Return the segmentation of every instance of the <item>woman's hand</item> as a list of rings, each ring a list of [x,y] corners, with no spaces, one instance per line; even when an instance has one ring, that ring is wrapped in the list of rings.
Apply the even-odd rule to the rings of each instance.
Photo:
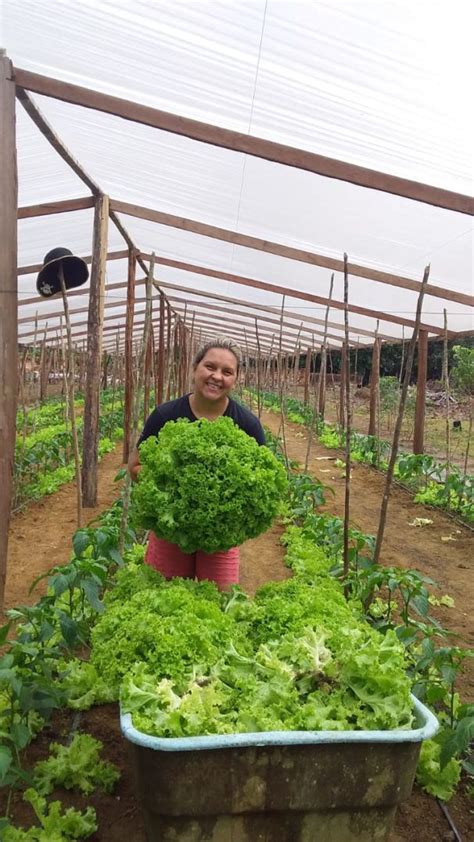
[[[128,468],[131,478],[132,482],[134,482],[138,479],[138,475],[142,468],[139,460],[139,456],[138,449],[134,448],[131,452],[129,457],[128,464]]]

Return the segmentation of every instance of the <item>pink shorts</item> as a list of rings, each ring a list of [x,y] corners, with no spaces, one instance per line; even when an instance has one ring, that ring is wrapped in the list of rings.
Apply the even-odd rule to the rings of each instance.
[[[166,578],[180,577],[201,580],[209,580],[215,582],[220,590],[226,589],[239,582],[239,547],[225,551],[208,554],[201,551],[190,554],[185,553],[177,546],[158,537],[150,530],[145,558],[145,562],[161,573]]]

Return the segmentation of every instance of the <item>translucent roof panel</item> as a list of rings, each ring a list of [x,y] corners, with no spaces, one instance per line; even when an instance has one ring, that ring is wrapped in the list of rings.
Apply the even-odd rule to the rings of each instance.
[[[244,0],[239,3],[185,0],[115,0],[42,0],[4,0],[4,47],[18,66],[194,118],[278,140],[334,157],[466,193],[472,192],[472,110],[467,108],[472,70],[471,36],[474,12],[470,0],[455,0],[415,4],[410,0],[384,0],[383,5],[369,0]]]
[[[473,172],[471,112],[464,104],[469,101],[471,5],[463,0],[413,5],[409,0],[306,2],[291,0],[252,0],[248,2],[125,2],[46,0],[40,6],[33,0],[3,0],[3,44],[16,66],[176,113],[448,189],[471,194]],[[35,102],[76,159],[112,198],[339,259],[347,252],[349,261],[420,281],[426,264],[431,263],[430,282],[457,292],[473,292],[473,225],[468,216],[205,144],[60,101],[33,95]],[[326,269],[120,214],[139,249],[168,259],[228,272],[283,286],[289,289],[285,308],[324,318],[325,305],[296,299],[291,289],[326,297],[331,273]],[[19,204],[26,205],[88,195],[88,190],[18,107]],[[21,220],[19,226],[19,264],[39,263],[50,248],[63,244],[79,255],[91,254],[93,210]],[[375,314],[351,314],[353,328],[374,331],[377,312],[413,320],[417,295],[412,291],[351,276],[349,300]],[[281,306],[281,295],[206,276],[198,267],[191,273],[159,264],[156,275],[168,282],[274,306]],[[450,330],[472,330],[472,315],[464,305],[428,295],[423,310],[423,321],[440,329],[446,306]],[[35,276],[20,276],[20,301],[35,294]],[[400,339],[403,327],[385,318],[379,330]],[[109,251],[125,247],[119,232],[110,224]],[[126,270],[110,262],[107,279],[126,280]],[[336,272],[334,298],[342,300],[342,274]],[[342,323],[343,311],[331,308],[331,320]],[[23,317],[34,313],[35,304],[21,308]],[[87,300],[87,286],[73,304]],[[52,302],[40,302],[37,309],[51,308]]]

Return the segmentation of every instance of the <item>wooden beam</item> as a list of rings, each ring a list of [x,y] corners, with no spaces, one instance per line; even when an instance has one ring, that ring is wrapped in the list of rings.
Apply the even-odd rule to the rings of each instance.
[[[91,191],[93,195],[100,195],[102,192],[94,180],[87,174],[82,166],[74,157],[49,123],[27,91],[21,87],[17,85],[16,94],[21,104],[40,131],[50,144],[60,156]]]
[[[424,454],[424,436],[425,414],[428,347],[428,336],[426,330],[420,330],[418,338],[418,357],[415,420],[413,447],[413,454]]]
[[[301,249],[238,232],[199,222],[195,220],[112,199],[112,206],[117,212],[200,235],[271,254],[343,273],[344,269],[343,261],[320,253]],[[407,289],[419,293],[421,286],[420,281],[401,275],[382,271],[356,263],[348,263],[349,274],[377,282]],[[470,306],[474,306],[474,297],[461,292],[430,284],[430,295]]]
[[[97,503],[98,430],[101,363],[104,310],[105,282],[109,204],[107,196],[101,195],[96,200],[94,222],[93,255],[90,284],[88,329],[87,368],[84,413],[82,475],[83,499],[83,507],[95,507]]]
[[[204,143],[251,155],[327,177],[378,190],[462,213],[474,215],[474,202],[471,197],[334,159],[257,137],[197,121],[174,114],[21,69],[15,67],[15,79],[18,86],[39,94],[103,112],[189,138]]]
[[[290,338],[301,336],[308,338],[310,333],[313,336],[314,331],[308,328],[302,331],[302,325],[285,324],[285,328],[284,335]],[[104,322],[113,320],[117,322],[108,330],[116,328],[119,329],[124,326],[124,319],[126,319],[126,310],[122,313],[109,315],[104,317]],[[238,326],[248,327],[253,330],[254,326],[254,322],[248,322],[233,318],[229,320],[221,319],[221,323],[231,323]],[[246,313],[219,307],[215,308],[210,305],[201,304],[201,307],[222,310],[223,312],[240,316],[244,319],[247,317]],[[34,334],[35,330],[20,333],[19,339],[20,343]],[[87,323],[86,319],[79,322],[73,322],[71,326],[73,330],[79,328],[84,327]],[[57,332],[58,325],[50,325],[45,332],[50,334]],[[104,305],[115,307],[126,307],[126,302],[116,304],[115,302],[111,305]],[[184,317],[184,311],[177,309],[173,311],[180,317]],[[266,320],[276,325],[280,323],[272,318]],[[217,323],[213,320],[206,320],[209,325],[213,326]],[[189,303],[181,299],[171,298],[183,304]],[[142,315],[144,310],[136,310],[136,315]],[[80,308],[77,312],[86,312],[88,308]],[[77,337],[78,333],[73,333],[73,340]],[[262,328],[263,333],[268,332],[272,333],[275,331],[266,331]],[[143,299],[136,299],[136,303]],[[336,341],[340,338],[335,336]],[[264,320],[263,316],[260,320]]]
[[[184,292],[187,296],[191,295],[229,303],[271,314],[279,315],[278,308],[228,296],[169,283],[161,280],[155,282],[155,286],[159,292],[161,288]],[[340,323],[321,319],[295,312],[287,312],[285,316],[285,323],[289,320],[325,326],[330,326],[342,331],[344,326]],[[106,293],[120,289],[126,290],[127,285],[125,281],[106,285]],[[373,337],[375,332],[354,326],[350,331],[358,335]],[[59,312],[38,313],[38,320],[44,320],[54,318],[58,316]],[[106,303],[105,308],[125,306],[126,300],[125,295],[122,301],[118,300]],[[20,301],[20,305],[44,302],[41,297]],[[19,319],[19,324],[34,322],[34,315]],[[384,334],[380,337],[394,343],[398,341],[394,336]],[[77,308],[69,312],[75,314],[87,311],[87,308]],[[135,281],[135,286],[145,285],[145,279],[141,278]],[[74,294],[85,294],[79,290],[69,292],[69,297]],[[343,338],[333,334],[328,335],[338,341]],[[177,297],[166,296],[172,300],[181,300]],[[310,327],[311,331],[318,335],[319,331]],[[137,298],[136,302],[144,302],[143,298]],[[195,303],[197,307],[199,302],[190,302]],[[129,253],[124,251],[125,256]]]
[[[13,482],[13,471],[15,451],[17,395],[18,391],[17,326],[17,279],[16,275],[17,253],[17,205],[18,193],[15,118],[15,87],[12,81],[12,65],[10,60],[0,51],[0,244],[0,335],[0,486],[0,612],[3,608],[7,568],[8,540]]]
[[[212,292],[194,289],[160,280],[159,283],[162,288],[178,291],[181,291],[189,295],[204,297],[214,300],[218,300],[264,312],[273,313],[280,316],[280,310],[276,307],[269,305],[264,305],[243,299],[235,298]],[[285,312],[285,320],[289,319],[298,321],[299,322],[303,321],[313,324],[332,327],[339,330],[343,331],[344,325],[341,323],[321,319],[292,311],[294,312]],[[362,336],[367,336],[373,339],[374,335],[374,331],[357,327],[349,328],[354,334]],[[390,335],[378,334],[383,338],[395,343],[399,340]]]
[[[18,275],[33,274],[37,274],[42,268],[44,264],[41,263],[37,264],[25,265],[18,268],[17,273]],[[128,255],[128,248],[123,250],[118,250],[107,252],[107,261],[122,259],[127,259]],[[89,265],[92,261],[92,255],[87,255],[82,258]]]
[[[41,132],[55,150],[89,188],[95,197],[103,196],[103,192],[96,182],[90,177],[81,164],[77,161],[46,119],[27,92],[21,86],[17,86],[17,95],[22,104]],[[109,199],[107,199],[108,211],[113,222],[123,236],[129,247],[135,251],[142,269],[147,272],[146,268],[130,236],[114,211],[110,207]]]
[[[293,298],[304,300],[323,305],[328,305],[328,298],[288,287],[277,285],[260,280],[212,269],[205,267],[169,259],[162,257],[157,257],[156,262],[159,264],[216,279],[267,291]],[[414,327],[414,320],[351,304],[348,311],[364,316],[410,327]],[[437,334],[442,334],[445,330],[441,327],[423,323],[422,328]],[[332,299],[330,307],[344,311],[344,302]]]
[[[153,283],[159,292],[162,288],[185,292],[190,295],[209,298],[214,300],[225,301],[265,312],[280,314],[278,308],[268,305],[264,305],[207,291],[199,290],[158,280]],[[325,320],[303,314],[294,312],[285,314],[285,320],[289,319],[323,325],[327,324]],[[352,326],[351,332],[358,336],[365,336],[374,337],[374,331]],[[118,282],[106,285],[106,293],[120,289],[126,290],[127,282]],[[44,303],[44,299],[39,296],[19,301],[19,306]],[[396,344],[400,341],[397,337],[379,333],[379,337]],[[83,290],[78,289],[69,291],[68,297],[85,294]],[[342,331],[343,325],[337,322],[327,321],[328,325]],[[145,279],[141,278],[136,281],[136,286],[145,284]],[[116,302],[105,306],[121,306],[120,302]],[[183,271],[194,271],[186,268],[187,264],[182,264]],[[33,321],[34,316],[28,320]]]
[[[135,244],[129,233],[118,216],[113,210],[109,209],[110,218],[117,229],[124,239],[128,246],[136,252],[137,256],[137,261],[139,265],[145,273],[145,280],[142,282],[145,283],[148,276],[148,268],[143,260],[143,256]],[[152,256],[147,254],[146,258],[150,261]],[[155,262],[155,257],[153,253],[153,267]]]
[[[286,322],[284,322],[285,329],[284,334],[289,337],[291,336],[295,338],[301,335],[302,337],[307,339],[312,338],[313,331],[307,328],[303,329],[301,323],[299,326],[286,324]],[[232,310],[225,310],[225,308],[214,308],[209,305],[210,309],[219,309],[225,312],[246,318],[248,314]],[[235,324],[240,324],[251,329],[255,327],[255,322],[246,322],[235,319],[231,320]],[[260,321],[267,321],[274,324],[278,324],[277,320],[260,317]],[[211,324],[216,324],[216,320],[212,319]],[[270,328],[266,332],[275,333]],[[230,320],[223,319],[222,322],[225,323]],[[203,314],[196,313],[196,316],[202,316]],[[194,302],[190,302],[190,306],[194,306]],[[264,327],[260,329],[265,333],[265,328]],[[339,341],[339,336],[335,338]],[[311,337],[307,336],[311,333]],[[172,298],[171,300],[176,300]]]
[[[132,242],[116,213],[121,213],[212,238],[228,242],[245,247],[335,271],[343,272],[343,261],[315,252],[304,250],[200,222],[117,200],[111,200],[111,218],[126,240]],[[378,270],[355,263],[348,263],[349,273],[354,276],[414,291],[419,293],[421,282],[408,277]],[[93,196],[77,199],[63,200],[19,208],[18,219],[77,210],[93,206]],[[468,306],[474,306],[474,296],[430,283],[428,295]],[[37,267],[23,267],[18,274],[26,274],[24,270],[37,271],[41,270],[41,264]],[[142,252],[143,259],[149,259],[149,255]],[[122,252],[122,256],[126,257],[126,253]],[[114,258],[108,254],[108,259]],[[86,262],[91,260],[85,257]]]
[[[199,322],[197,322],[196,326],[201,326],[209,338],[214,338],[217,336],[222,336],[223,330],[218,327],[203,325]],[[226,326],[225,333],[231,334],[233,338],[243,346],[245,342],[243,332],[232,326]],[[143,326],[143,321],[139,322],[135,322],[134,329],[134,336]],[[284,343],[284,349],[291,352],[295,347],[293,343]],[[104,328],[104,332],[118,331],[117,326],[113,325]],[[87,334],[87,330],[84,333],[78,334],[73,338],[77,338]],[[271,344],[266,344],[266,350],[271,349]],[[251,347],[256,350],[256,346],[252,345]],[[109,339],[108,345],[110,345],[111,340]],[[157,324],[156,320],[153,324]]]
[[[246,330],[255,333],[255,323],[242,321],[235,318],[224,319],[220,317],[218,321],[211,318],[207,319],[200,314],[196,314],[195,311],[189,311],[191,317],[194,315],[196,319],[196,324],[201,325],[208,325],[218,332],[222,328],[226,329],[228,325]],[[296,341],[301,334],[297,329],[292,326],[294,333],[284,330],[283,335],[287,339]],[[269,327],[267,328],[260,326],[259,331],[261,335],[276,335],[277,330],[273,330]],[[307,335],[303,334],[303,338],[308,339]]]
[[[232,308],[216,305],[209,304],[208,302],[192,301],[187,300],[188,306],[199,307],[208,310],[216,311],[247,317],[248,314]],[[274,319],[270,317],[261,315],[259,318],[260,320],[268,323],[279,324],[278,319]],[[175,296],[168,296],[169,300],[178,303],[185,303],[185,300]],[[299,327],[288,324],[286,320],[288,316],[285,313],[285,326],[299,331],[302,327],[301,323]],[[305,327],[306,330],[317,335],[323,335],[322,331],[316,330],[312,328]],[[341,341],[342,337],[328,332],[328,337],[336,340],[337,341]],[[304,320],[304,316],[302,316],[302,321]]]
[[[81,198],[71,199],[20,207],[17,213],[17,219],[23,219],[47,215],[58,214],[86,209],[93,207],[95,201],[93,195]]]

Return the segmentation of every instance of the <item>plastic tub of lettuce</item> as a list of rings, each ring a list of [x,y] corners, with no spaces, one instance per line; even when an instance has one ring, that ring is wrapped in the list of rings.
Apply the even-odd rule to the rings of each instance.
[[[133,726],[130,714],[121,714],[121,730],[130,744],[138,789],[142,803],[149,842],[185,842],[343,842],[382,842],[388,838],[396,808],[411,792],[421,743],[435,734],[438,727],[437,718],[421,703],[412,696],[415,722],[412,729],[387,731],[286,731],[230,734],[185,738],[157,738],[140,732]]]

